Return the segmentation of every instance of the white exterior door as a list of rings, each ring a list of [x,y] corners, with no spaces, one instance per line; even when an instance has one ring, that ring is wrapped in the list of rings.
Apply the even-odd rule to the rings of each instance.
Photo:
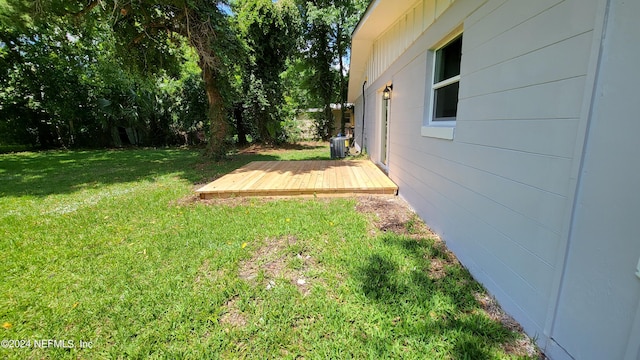
[[[380,162],[384,167],[388,168],[389,141],[389,106],[390,100],[386,100],[382,99],[382,95],[380,95],[381,101],[380,130],[381,134],[380,139]]]

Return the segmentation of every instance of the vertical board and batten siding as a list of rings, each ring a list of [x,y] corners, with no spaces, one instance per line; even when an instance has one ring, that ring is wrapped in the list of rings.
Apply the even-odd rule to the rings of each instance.
[[[586,117],[583,106],[588,88],[588,68],[593,61],[594,33],[598,0],[455,0],[444,7],[442,2],[424,1],[402,17],[374,43],[367,70],[365,145],[374,159],[378,152],[380,93],[384,83],[393,81],[394,89],[390,106],[389,133],[390,139],[389,176],[399,185],[400,193],[444,240],[470,270],[531,335],[545,338],[549,313],[556,301],[558,274],[563,264],[566,245],[566,221],[571,210],[575,190],[576,162],[580,162],[580,128]],[[463,28],[463,52],[457,124],[453,141],[420,136],[420,128],[426,125],[431,94],[432,48],[461,24]],[[356,103],[356,113],[362,116],[361,96]],[[355,134],[361,132],[361,119]],[[416,37],[416,29],[423,29],[422,33]]]
[[[419,2],[406,13],[401,16],[398,20],[377,39],[373,43],[371,56],[367,65],[366,76],[369,79],[377,79],[420,35],[456,0],[425,0]]]

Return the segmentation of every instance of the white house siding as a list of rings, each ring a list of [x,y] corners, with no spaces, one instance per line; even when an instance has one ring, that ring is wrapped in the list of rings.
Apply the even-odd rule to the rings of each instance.
[[[400,193],[444,240],[470,270],[542,346],[562,347],[561,340],[551,341],[552,331],[576,347],[598,347],[601,343],[582,344],[572,333],[572,325],[561,325],[556,313],[559,295],[569,306],[580,297],[560,292],[560,286],[568,281],[562,277],[569,234],[577,235],[571,224],[591,100],[600,45],[606,0],[456,0],[397,57],[393,51],[384,56],[377,52],[390,48],[374,44],[367,69],[365,140],[360,139],[362,120],[362,95],[356,103],[356,136],[365,146],[374,161],[379,161],[381,91],[387,83],[393,83],[389,132],[390,140],[389,175],[399,185]],[[446,140],[421,136],[421,128],[426,125],[431,93],[432,49],[461,24],[463,28],[463,50],[458,113],[454,139]],[[380,37],[387,44],[405,44],[403,33],[392,28]],[[625,306],[637,306],[638,299],[631,297]],[[595,218],[585,215],[584,223],[595,224]]]
[[[466,20],[465,25],[458,119],[454,141],[448,145],[456,150],[446,150],[440,157],[458,163],[456,176],[446,172],[447,179],[462,187],[466,198],[454,197],[468,215],[463,221],[474,221],[484,225],[477,228],[479,234],[452,238],[452,246],[458,248],[461,258],[469,258],[480,277],[496,283],[498,293],[504,292],[503,305],[517,317],[531,334],[543,337],[548,334],[547,321],[555,302],[557,275],[563,264],[566,224],[573,200],[576,185],[571,180],[581,155],[576,151],[576,140],[580,140],[580,123],[587,120],[583,105],[588,87],[588,68],[594,62],[593,49],[599,45],[594,39],[593,29],[596,23],[597,1],[549,0],[532,2],[512,0],[508,1],[491,1],[492,11],[479,11]],[[470,244],[479,240],[489,257],[475,255]]]
[[[634,275],[640,254],[638,223],[640,212],[640,149],[638,138],[640,131],[640,103],[636,86],[640,81],[640,49],[638,45],[640,1],[612,0],[610,4],[592,106],[591,117],[571,229],[566,268],[552,334],[555,346],[548,352],[553,355],[565,351],[577,359],[640,359],[640,279]]]

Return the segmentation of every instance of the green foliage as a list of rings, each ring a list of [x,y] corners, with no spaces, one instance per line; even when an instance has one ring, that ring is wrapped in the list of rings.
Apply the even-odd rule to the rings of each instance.
[[[0,24],[0,39],[4,51],[0,56],[0,63],[3,73],[0,93],[1,103],[0,113],[9,138],[15,142],[26,144],[39,144],[46,147],[72,145],[76,129],[83,126],[82,120],[93,111],[88,105],[91,101],[89,92],[93,80],[88,73],[97,60],[95,51],[88,43],[66,31],[63,24],[52,22],[38,26],[29,26],[22,33]]]
[[[299,86],[306,89],[310,107],[325,109],[318,116],[316,120],[317,137],[327,140],[332,135],[333,117],[329,108],[332,103],[341,104],[344,110],[347,96],[347,67],[346,62],[349,56],[350,36],[356,24],[367,5],[369,1],[361,0],[356,1],[336,0],[316,0],[312,1],[299,1],[299,6],[303,9],[306,26],[304,34],[305,45],[302,49],[302,61],[307,70],[300,73]]]
[[[175,51],[184,61],[180,77],[170,77],[163,70],[155,74],[134,71],[117,53],[117,44],[112,32],[101,23],[95,23],[93,31],[86,31],[64,17],[47,23],[0,24],[0,69],[3,75],[0,79],[0,118],[1,142],[7,144],[21,144],[46,148],[55,147],[99,147],[128,144],[145,145],[160,145],[195,142],[197,132],[202,132],[207,121],[203,103],[206,99],[195,58],[184,45],[177,43]]]
[[[44,1],[2,0],[0,4],[0,142],[45,147],[76,147],[124,145],[129,144],[156,145],[199,142],[208,137],[211,155],[225,154],[227,141],[234,135],[228,131],[232,123],[241,142],[249,137],[264,142],[280,142],[296,137],[294,118],[299,109],[311,107],[327,108],[331,103],[343,102],[346,95],[346,71],[344,60],[348,51],[349,35],[365,1],[236,0],[231,2],[200,0],[85,1],[59,0]],[[329,110],[319,125],[324,139],[331,134]]]
[[[287,64],[297,50],[301,31],[301,20],[299,10],[291,0],[284,0],[276,2],[269,0],[239,0],[233,3],[239,35],[245,42],[248,55],[247,59],[238,70],[240,102],[242,109],[242,120],[245,126],[250,128],[252,137],[264,142],[276,142],[286,140],[286,131],[281,127],[286,114],[282,73],[287,69]]]
[[[194,145],[205,141],[208,121],[207,116],[207,110],[208,106],[202,78],[199,72],[193,72],[182,78],[180,86],[177,87],[179,91],[172,95],[172,99],[177,102],[175,110],[172,114],[173,120],[173,127],[178,135],[186,137],[184,143]]]
[[[19,121],[18,132],[7,136],[14,141],[31,143],[46,147],[73,146],[81,138],[94,145],[130,143],[164,144],[173,142],[187,130],[179,127],[192,129],[195,122],[200,131],[207,125],[211,126],[210,146],[220,153],[226,134],[224,107],[230,98],[229,73],[227,69],[235,54],[235,34],[229,32],[229,21],[219,8],[224,1],[189,1],[177,0],[122,2],[117,0],[80,2],[68,0],[38,1],[4,0],[0,7],[1,28],[0,49],[2,71],[9,74],[5,89],[18,89],[17,95],[1,111],[8,114],[7,121]],[[188,118],[189,124],[183,124],[179,117],[185,106],[201,106],[195,99],[174,99],[171,94],[195,95],[197,91],[174,91],[170,93],[159,85],[168,80],[182,81],[183,66],[195,61],[205,82],[186,83],[193,89],[196,84],[205,91],[208,102],[207,120]],[[195,50],[194,56],[185,55],[187,46]],[[203,109],[187,112],[194,115]],[[15,128],[8,124],[1,124],[5,128]],[[6,90],[1,96],[10,96]]]

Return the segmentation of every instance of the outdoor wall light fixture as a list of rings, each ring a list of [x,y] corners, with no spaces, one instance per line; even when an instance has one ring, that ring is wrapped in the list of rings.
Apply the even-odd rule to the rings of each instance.
[[[391,96],[391,92],[393,89],[393,85],[391,84],[392,85],[387,85],[383,91],[383,100],[390,100]]]

